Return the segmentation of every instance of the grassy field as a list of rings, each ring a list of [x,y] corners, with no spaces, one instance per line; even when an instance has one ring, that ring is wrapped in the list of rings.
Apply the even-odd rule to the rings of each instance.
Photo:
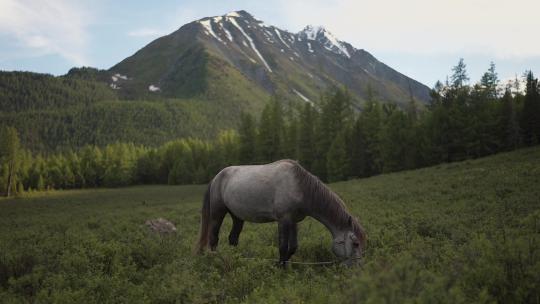
[[[341,195],[351,210],[364,225],[370,238],[362,267],[292,265],[288,270],[280,270],[268,259],[277,257],[276,224],[246,224],[237,248],[230,248],[225,240],[232,222],[227,218],[221,234],[219,253],[195,256],[191,253],[198,231],[200,206],[205,186],[145,186],[116,189],[65,191],[35,194],[24,198],[0,200],[0,302],[77,303],[329,303],[385,303],[408,302],[439,303],[501,302],[506,303],[540,303],[540,148],[533,148],[481,159],[333,184],[332,188]],[[299,240],[300,248],[292,261],[320,261],[334,259],[330,249],[330,235],[318,221],[306,220],[300,224]],[[148,232],[144,225],[146,219],[165,217],[177,225],[178,231],[174,236],[161,237]]]

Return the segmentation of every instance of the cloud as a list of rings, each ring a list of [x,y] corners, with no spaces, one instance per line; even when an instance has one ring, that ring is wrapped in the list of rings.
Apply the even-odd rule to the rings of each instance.
[[[293,29],[298,30],[307,24],[321,24],[326,26],[341,39],[352,42],[356,47],[372,50],[430,54],[451,53],[490,53],[499,58],[536,56],[540,55],[540,40],[535,38],[540,27],[538,15],[540,4],[539,0],[517,0],[513,1],[501,0],[411,0],[407,1],[395,0],[368,1],[364,0],[339,0],[335,1],[317,0],[279,0],[282,14]]]
[[[28,52],[30,56],[59,55],[74,64],[79,65],[89,64],[86,54],[88,36],[86,29],[92,19],[89,10],[75,5],[72,1],[64,0],[49,0],[45,1],[35,0],[0,0],[0,35],[4,36],[15,42],[22,52]]]
[[[128,32],[128,36],[133,37],[154,37],[164,35],[164,32],[161,30],[150,28],[143,28],[139,29]]]

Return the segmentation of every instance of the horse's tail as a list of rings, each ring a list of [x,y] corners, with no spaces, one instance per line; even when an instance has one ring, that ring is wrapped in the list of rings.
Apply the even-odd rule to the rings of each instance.
[[[210,196],[212,181],[208,185],[204,198],[201,213],[201,222],[199,240],[194,253],[201,254],[208,245],[209,234],[210,218]]]

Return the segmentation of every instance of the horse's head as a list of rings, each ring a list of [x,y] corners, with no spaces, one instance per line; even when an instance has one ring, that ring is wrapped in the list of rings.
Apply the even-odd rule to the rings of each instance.
[[[351,216],[349,216],[347,225],[349,227],[344,229],[341,232],[334,235],[333,245],[332,249],[334,253],[339,257],[345,259],[345,263],[349,265],[360,262],[361,257],[365,246],[367,237],[365,232],[361,225],[357,221],[356,219]]]
[[[333,241],[332,249],[335,255],[341,258],[345,259],[345,263],[348,265],[359,262],[362,255],[362,243],[353,231],[344,231],[337,236]]]

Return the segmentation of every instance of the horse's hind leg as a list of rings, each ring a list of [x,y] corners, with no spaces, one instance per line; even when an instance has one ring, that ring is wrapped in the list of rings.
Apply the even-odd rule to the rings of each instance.
[[[219,241],[219,232],[224,218],[227,212],[227,208],[222,204],[216,206],[212,205],[211,212],[210,233],[209,240],[210,250],[215,251]]]
[[[244,221],[234,215],[235,214],[230,213],[233,221],[233,225],[231,231],[229,235],[229,244],[233,246],[237,246],[238,244],[239,236],[242,230],[244,223]]]

